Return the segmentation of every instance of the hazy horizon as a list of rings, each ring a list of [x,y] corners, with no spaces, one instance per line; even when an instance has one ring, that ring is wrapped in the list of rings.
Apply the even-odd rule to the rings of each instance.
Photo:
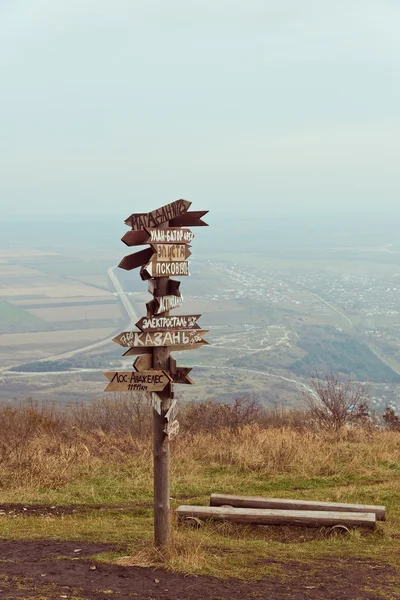
[[[3,119],[0,146],[0,194],[3,216],[30,214],[42,215],[127,213],[147,211],[181,197],[192,199],[194,208],[248,213],[305,214],[398,211],[400,184],[397,161],[400,147],[400,84],[397,74],[400,66],[399,5],[389,1],[356,0],[338,1],[251,0],[247,2],[162,0],[131,1],[49,0],[19,0],[0,4],[0,79]]]

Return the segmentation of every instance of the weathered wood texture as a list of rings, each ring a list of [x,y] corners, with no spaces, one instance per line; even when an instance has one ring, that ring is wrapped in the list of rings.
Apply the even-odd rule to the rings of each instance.
[[[183,262],[188,259],[191,255],[190,246],[183,244],[162,244],[151,244],[151,248],[153,249],[155,256],[155,261]]]
[[[167,271],[172,269],[176,275],[189,275],[188,264],[186,259],[192,255],[188,245],[180,244],[155,244],[150,247],[127,256],[125,256],[119,264],[118,267],[128,271],[147,265],[145,268],[150,275],[155,276],[154,273],[161,271]],[[164,263],[172,263],[168,268]],[[178,263],[182,263],[181,267]]]
[[[140,275],[143,280],[147,280],[149,276],[154,278],[176,276],[182,277],[183,276],[190,276],[189,267],[189,263],[187,260],[177,261],[160,261],[154,258],[140,270]]]
[[[243,496],[224,494],[211,494],[210,499],[210,506],[216,507],[229,505],[235,508],[279,509],[286,510],[325,511],[331,511],[363,513],[371,513],[375,514],[377,520],[385,520],[386,516],[386,510],[385,506],[373,505],[349,504],[345,503],[312,501],[291,499],[285,499]]]
[[[206,215],[210,211],[191,211],[173,218],[170,222],[170,226],[175,227],[183,227],[204,226],[208,226],[208,224],[202,220],[202,217]]]
[[[180,329],[181,330],[188,330],[201,329],[197,322],[201,315],[179,315],[177,316],[154,316],[150,318],[144,317],[139,320],[135,326],[143,332],[149,332],[168,331]]]
[[[195,236],[190,229],[185,229],[178,227],[174,228],[168,228],[164,229],[158,228],[153,229],[149,228],[148,229],[132,230],[125,233],[121,240],[128,246],[144,245],[148,243],[181,244],[187,244],[191,243]]]
[[[181,296],[173,295],[166,295],[159,297],[155,296],[153,301],[146,303],[147,312],[147,316],[151,317],[155,315],[163,314],[173,309],[178,308],[182,305],[183,299]]]
[[[181,282],[173,279],[168,279],[167,292],[166,296],[172,296],[181,297],[180,288]],[[157,288],[157,280],[151,278],[148,283],[148,289],[149,293],[155,297]]]
[[[106,392],[114,392],[135,391],[139,392],[143,391],[148,392],[161,392],[172,380],[168,374],[162,370],[150,370],[139,373],[135,371],[104,372],[104,374],[110,382],[105,389]]]
[[[164,433],[165,421],[165,416],[170,407],[173,394],[172,386],[170,384],[158,395],[161,401],[160,413],[153,409],[153,450],[154,472],[154,528],[155,544],[157,548],[164,549],[168,547],[170,540],[170,479],[169,475],[170,467],[170,450],[169,437]],[[153,354],[153,368],[156,369],[168,370],[170,353],[169,348],[165,347],[157,347],[152,350]],[[166,296],[168,288],[168,278],[162,278],[157,282],[156,293],[160,296]]]
[[[150,243],[177,244],[175,243],[184,244],[190,244],[195,236],[193,232],[189,229],[185,229],[180,227],[173,228],[158,228],[148,229],[150,236]]]
[[[149,353],[144,355],[142,355],[138,356],[134,362],[133,367],[136,371],[140,372],[150,370],[152,369],[153,361],[152,352]]]
[[[181,384],[190,384],[188,385],[194,384],[193,380],[189,376],[189,374],[192,370],[192,368],[182,367],[178,367],[175,359],[170,355],[169,364],[169,373],[174,383]]]
[[[243,524],[278,525],[296,525],[316,527],[324,526],[331,527],[336,525],[340,525],[372,528],[376,527],[376,516],[372,513],[360,513],[317,511],[285,510],[271,509],[231,508],[223,507],[183,506],[179,506],[176,511],[179,520],[185,517],[196,517],[201,519],[227,521]]]
[[[126,352],[121,356],[128,356],[126,355],[133,356],[145,355],[149,354],[152,355],[153,350],[151,349],[153,348],[140,347],[136,348],[130,348],[128,352]]]
[[[180,330],[149,332],[123,332],[111,340],[124,347],[155,347],[181,345],[194,345],[203,342],[203,337],[209,330],[194,329],[196,330]]]
[[[131,230],[125,233],[121,240],[123,242],[129,247],[139,245],[143,245],[150,242],[150,235],[147,229],[140,229],[138,230]]]
[[[120,263],[119,263],[118,267],[127,270],[132,270],[147,264],[152,258],[154,254],[154,250],[151,248],[147,248],[145,249],[130,255],[124,257]]]
[[[131,226],[133,230],[140,230],[146,228],[158,227],[159,226],[166,223],[172,219],[180,216],[187,212],[192,203],[188,201],[180,199],[164,206],[148,213],[135,213],[131,215],[125,221],[126,224]]]

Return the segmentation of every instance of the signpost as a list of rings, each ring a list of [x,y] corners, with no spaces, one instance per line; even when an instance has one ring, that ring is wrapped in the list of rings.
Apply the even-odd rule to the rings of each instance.
[[[208,225],[201,219],[208,211],[188,211],[191,202],[181,199],[148,213],[134,213],[124,221],[132,228],[121,239],[128,246],[151,245],[145,249],[125,257],[118,266],[130,271],[141,266],[140,275],[144,280],[149,280],[149,291],[154,299],[146,304],[147,315],[141,318],[136,325],[139,331],[122,332],[112,340],[127,349],[123,356],[138,356],[133,364],[134,371],[104,372],[109,382],[104,391],[111,392],[119,391],[144,392],[149,394],[153,411],[154,502],[154,523],[155,545],[161,549],[166,549],[170,539],[170,525],[169,442],[179,434],[178,407],[174,395],[173,384],[194,384],[189,375],[192,369],[177,366],[171,352],[198,349],[208,344],[203,338],[207,331],[200,328],[197,322],[201,315],[170,315],[169,311],[180,307],[183,301],[180,292],[180,281],[170,279],[170,275],[189,276],[190,243],[195,239],[190,227]]]

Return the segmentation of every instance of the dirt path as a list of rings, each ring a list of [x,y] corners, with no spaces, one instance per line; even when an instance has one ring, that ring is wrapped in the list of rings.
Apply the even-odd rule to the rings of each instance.
[[[247,583],[231,580],[226,581],[204,576],[186,576],[157,569],[120,566],[95,562],[91,557],[102,552],[123,551],[108,544],[93,544],[72,542],[38,541],[5,541],[0,541],[0,597],[5,600],[107,600],[111,598],[145,600],[161,599],[166,600],[229,600],[263,599],[274,600],[372,600],[378,598],[400,598],[400,592],[395,570],[388,566],[359,560],[338,560],[334,564],[318,561],[306,567],[297,563],[285,564],[286,582],[273,576],[255,583]],[[387,596],[379,595],[370,588],[386,592]]]

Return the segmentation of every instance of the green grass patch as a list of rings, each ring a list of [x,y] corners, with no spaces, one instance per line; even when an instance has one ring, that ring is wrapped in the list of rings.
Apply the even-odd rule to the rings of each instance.
[[[7,301],[0,301],[0,328],[2,333],[17,331],[26,331],[26,327],[33,326],[44,323],[44,321],[38,317],[30,313],[26,310]]]

